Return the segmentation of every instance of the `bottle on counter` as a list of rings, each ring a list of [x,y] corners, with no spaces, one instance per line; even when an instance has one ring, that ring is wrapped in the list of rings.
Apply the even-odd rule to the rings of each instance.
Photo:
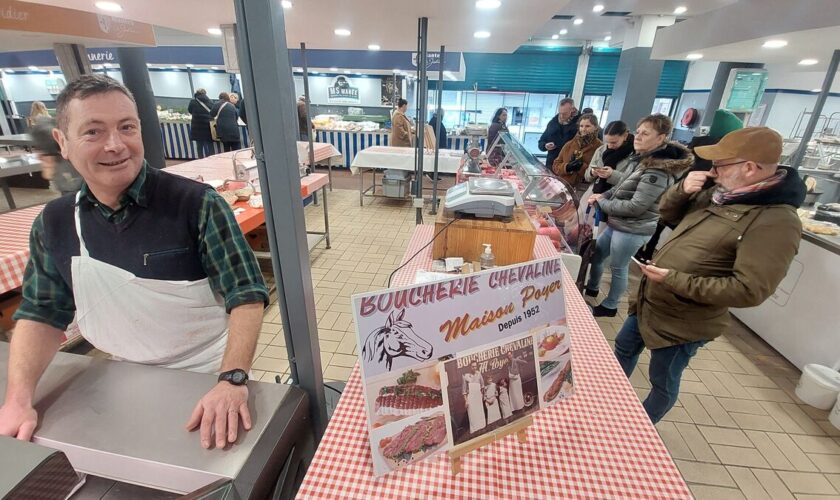
[[[484,252],[480,255],[480,266],[482,270],[489,269],[495,267],[495,257],[491,249],[491,244],[483,244],[484,248]]]

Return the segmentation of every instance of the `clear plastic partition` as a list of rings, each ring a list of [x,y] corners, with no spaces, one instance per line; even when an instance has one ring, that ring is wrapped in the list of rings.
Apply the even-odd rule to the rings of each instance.
[[[539,234],[548,236],[558,251],[569,253],[577,253],[578,242],[579,220],[577,208],[577,199],[573,188],[566,182],[556,177],[517,140],[511,134],[503,132],[499,136],[496,147],[504,151],[504,157],[500,164],[498,175],[513,182],[522,196],[525,210],[527,211]]]

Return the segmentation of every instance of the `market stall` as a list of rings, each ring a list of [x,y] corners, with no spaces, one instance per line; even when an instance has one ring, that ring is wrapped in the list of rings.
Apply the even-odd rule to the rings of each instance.
[[[316,141],[331,144],[342,154],[341,165],[350,168],[353,164],[358,153],[364,149],[376,146],[389,146],[390,130],[364,131],[356,131],[316,129]],[[447,149],[463,152],[471,137],[464,135],[449,135],[447,140],[448,144]],[[481,139],[481,148],[485,146],[485,139]]]
[[[0,157],[0,186],[10,209],[14,210],[16,207],[11,190],[8,184],[7,178],[19,175],[30,174],[42,171],[42,165],[34,155],[28,153],[14,157]]]
[[[405,173],[398,179],[394,179],[399,183],[396,187],[398,194],[390,195],[386,192],[389,197],[405,197],[408,192],[408,185],[410,174],[414,171],[415,149],[407,147],[372,146],[358,152],[351,165],[351,172],[359,177],[359,187],[360,205],[363,205],[364,196],[370,194],[369,196],[375,195],[376,186],[385,186],[376,182],[377,170]],[[438,172],[452,174],[456,173],[461,163],[463,152],[455,150],[439,150]],[[425,150],[424,159],[424,172],[430,173],[434,172],[434,150]],[[372,185],[365,186],[364,179],[365,173],[369,171],[373,173]]]
[[[358,366],[354,369],[299,492],[299,498],[376,497],[426,498],[432,497],[541,498],[571,498],[575,497],[620,498],[647,496],[658,498],[691,498],[691,494],[654,427],[651,423],[583,299],[574,287],[566,285],[563,289],[574,357],[575,394],[561,404],[534,414],[525,443],[520,443],[515,436],[509,436],[466,456],[460,474],[454,477],[447,454],[440,454],[378,478],[374,477],[363,389]],[[427,246],[434,234],[434,227],[421,225],[416,228],[402,261],[408,264],[395,275],[393,285],[404,286],[413,283],[418,270],[431,270],[432,250]],[[538,235],[534,251],[535,258],[558,255],[548,237]],[[568,273],[564,272],[564,284],[573,282]]]

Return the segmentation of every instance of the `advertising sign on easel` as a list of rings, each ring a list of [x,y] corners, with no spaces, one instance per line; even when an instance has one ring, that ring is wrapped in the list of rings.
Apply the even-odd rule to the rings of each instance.
[[[516,432],[522,441],[532,414],[572,395],[571,343],[565,315],[563,267],[558,257],[455,277],[447,280],[357,295],[352,297],[375,475],[379,476],[446,450],[453,458],[453,472],[457,472],[461,456],[490,441]]]

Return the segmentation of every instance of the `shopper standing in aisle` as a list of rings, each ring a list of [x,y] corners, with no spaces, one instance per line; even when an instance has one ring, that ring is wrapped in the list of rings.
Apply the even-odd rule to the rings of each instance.
[[[578,131],[578,113],[575,107],[574,99],[569,98],[565,98],[560,101],[558,114],[553,117],[538,141],[538,148],[542,151],[547,151],[546,161],[545,165],[550,168],[566,143],[574,138]]]
[[[237,150],[241,148],[241,142],[238,121],[238,113],[235,105],[230,98],[230,94],[223,92],[219,94],[219,99],[214,105],[211,110],[211,115],[216,122],[216,129],[218,140],[223,143],[223,150],[226,152]]]
[[[696,147],[716,144],[728,133],[743,128],[743,122],[731,112],[719,108],[715,113],[708,134],[704,136],[694,136],[687,146],[693,154]],[[643,260],[651,259],[659,243],[661,234],[667,226],[660,220],[654,233],[650,239],[637,253],[636,258]],[[713,162],[695,156],[695,160],[693,165],[686,174],[693,171],[710,171]],[[709,178],[703,188],[707,189],[714,186],[714,180]]]
[[[634,135],[629,133],[627,126],[623,121],[615,121],[608,124],[604,131],[604,142],[594,153],[588,169],[584,171],[584,178],[587,183],[591,183],[589,190],[580,199],[588,201],[590,194],[602,194],[617,184],[630,173],[628,167],[632,166],[629,157],[634,151]],[[607,217],[603,213],[601,221],[606,222]],[[582,207],[587,203],[581,203]]]
[[[39,101],[33,101],[30,107],[30,113],[27,119],[27,124],[29,128],[35,125],[39,119],[47,119],[51,118],[46,106],[43,102]]]
[[[665,115],[657,114],[646,117],[639,121],[634,141],[634,154],[629,157],[628,172],[632,172],[618,184],[602,194],[593,194],[587,202],[591,205],[596,205],[608,216],[607,227],[598,237],[585,292],[588,296],[597,297],[606,258],[610,258],[611,281],[608,295],[598,306],[593,307],[593,315],[611,317],[617,314],[618,304],[627,287],[629,265],[631,258],[654,232],[659,218],[658,203],[660,197],[693,162],[693,155],[682,145],[667,140],[672,128],[671,120]]]
[[[615,340],[615,354],[628,377],[632,374],[642,350],[646,347],[651,351],[649,374],[652,390],[644,402],[645,409],[653,422],[658,422],[677,401],[682,372],[701,346],[721,335],[729,326],[729,307],[757,307],[770,296],[784,277],[798,249],[801,233],[801,224],[796,211],[804,200],[806,188],[795,169],[778,165],[782,151],[782,136],[767,127],[750,127],[729,133],[716,145],[696,147],[696,155],[713,162],[712,170],[691,172],[663,196],[660,205],[662,221],[676,225],[674,232],[654,257],[655,263],[640,266],[643,274],[636,300],[631,301],[628,317]],[[714,180],[715,186],[703,189],[708,178]]]
[[[394,147],[411,147],[413,143],[413,139],[411,122],[405,114],[407,110],[408,101],[401,98],[398,102],[397,108],[394,112],[392,118],[392,124],[390,140],[390,145]]]
[[[486,149],[488,161],[492,166],[497,167],[503,159],[504,154],[502,146],[497,144],[493,147],[497,140],[499,133],[508,131],[506,123],[508,116],[508,110],[505,108],[499,108],[495,112],[488,130]]]
[[[433,115],[428,124],[435,133],[439,150],[440,149],[448,149],[448,135],[447,130],[443,123],[444,110],[440,110],[440,116],[436,111]],[[438,125],[440,129],[439,134],[437,129]]]
[[[200,88],[196,90],[193,98],[188,105],[188,111],[191,115],[190,139],[198,144],[198,158],[204,158],[214,154],[213,140],[210,128],[211,110],[213,107],[213,101],[208,97],[205,89]]]
[[[57,126],[53,133],[63,157],[73,163],[85,181],[79,193],[49,202],[33,224],[30,237],[30,257],[25,270],[21,304],[14,316],[17,323],[11,342],[5,402],[0,410],[0,434],[29,440],[38,422],[32,401],[39,379],[57,351],[67,327],[76,316],[81,334],[96,348],[120,360],[168,368],[219,374],[218,381],[198,403],[187,424],[188,429],[200,428],[201,445],[208,449],[214,441],[219,448],[236,441],[240,420],[246,430],[251,428],[247,384],[268,292],[256,260],[225,200],[209,186],[149,167],[145,160],[138,111],[132,94],[118,81],[103,75],[85,75],[67,85],[57,99]]]
[[[556,175],[564,180],[577,191],[578,197],[589,187],[583,183],[585,170],[587,170],[595,152],[602,144],[598,137],[598,121],[594,114],[584,114],[578,120],[578,132],[573,139],[566,143],[550,168]]]

